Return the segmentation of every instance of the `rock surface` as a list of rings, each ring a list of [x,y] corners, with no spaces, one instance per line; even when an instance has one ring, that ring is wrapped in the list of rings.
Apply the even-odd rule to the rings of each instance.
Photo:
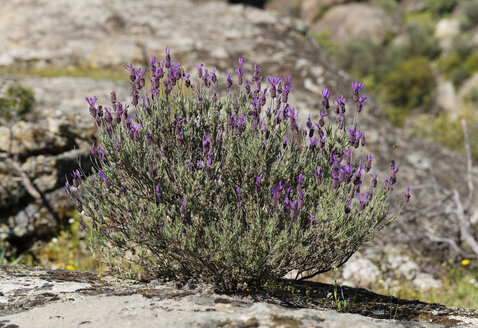
[[[220,82],[224,72],[232,70],[239,56],[246,59],[246,74],[251,74],[253,63],[258,63],[263,75],[292,74],[294,83],[289,102],[300,110],[303,118],[310,112],[316,119],[321,100],[320,91],[327,86],[335,94],[343,94],[349,98],[351,87],[350,77],[334,65],[310,37],[304,22],[274,13],[240,5],[230,5],[224,2],[160,1],[140,1],[124,0],[109,2],[97,0],[86,0],[79,2],[60,0],[53,7],[46,1],[15,0],[7,2],[0,13],[0,51],[3,63],[9,62],[20,67],[76,66],[113,67],[134,61],[143,63],[146,56],[162,56],[166,46],[172,47],[174,58],[190,69],[199,61],[218,68]],[[81,78],[23,78],[1,77],[0,84],[3,90],[9,83],[18,82],[33,89],[37,102],[37,108],[29,121],[17,123],[15,131],[24,131],[26,136],[35,131],[45,131],[44,136],[55,142],[53,148],[40,140],[33,139],[27,146],[12,138],[24,167],[42,192],[50,193],[52,186],[61,187],[64,175],[58,170],[49,177],[53,167],[74,148],[82,151],[78,155],[86,157],[95,131],[84,100],[85,96],[98,96],[100,103],[108,103],[109,91],[116,90],[119,97],[128,97],[127,85],[119,82]],[[400,202],[407,184],[412,187],[412,201],[418,204],[429,202],[434,194],[425,189],[414,190],[414,185],[429,185],[431,169],[443,188],[456,188],[462,193],[466,192],[463,173],[465,166],[463,158],[440,146],[413,138],[390,125],[374,100],[369,98],[359,122],[367,137],[367,150],[375,154],[374,161],[383,178],[388,172],[389,160],[394,159],[400,167],[399,175],[401,187],[395,195]],[[18,213],[25,211],[32,199],[15,172],[1,173],[0,197],[1,205],[0,226],[10,239],[19,238],[10,222],[16,222]],[[374,244],[380,250],[384,243],[413,243],[418,250],[433,250],[436,245],[423,238],[423,226],[428,220],[418,220],[404,212],[399,220],[381,233],[383,237]],[[432,224],[445,232],[450,231],[449,223],[441,218]],[[31,206],[21,222],[32,220]],[[35,129],[26,131],[19,128],[29,126],[37,121]],[[15,192],[15,199],[8,198],[11,192]],[[42,165],[37,167],[38,160],[41,154]],[[11,137],[3,135],[3,139],[9,142]]]
[[[361,289],[354,291],[344,288],[345,295],[355,293],[352,311],[362,314],[341,313],[320,305],[333,286],[314,283],[306,284],[305,290],[299,286],[294,293],[286,293],[280,297],[271,297],[265,294],[235,295],[222,295],[215,293],[211,287],[203,284],[150,281],[139,283],[107,276],[99,279],[94,273],[39,269],[17,266],[0,266],[0,327],[20,327],[24,328],[43,327],[57,328],[70,327],[259,327],[350,327],[373,328],[426,327],[447,327],[451,326],[472,327],[478,323],[476,313],[462,310],[453,310],[440,305],[400,300],[371,293]],[[309,291],[307,295],[301,293]]]
[[[368,4],[352,3],[351,4],[337,5],[328,10],[324,15],[317,23],[313,25],[313,30],[322,31],[328,30],[333,41],[342,44],[353,38],[362,37],[367,37],[373,42],[377,44],[382,44],[385,40],[387,32],[398,32],[399,27],[392,17],[379,7],[375,7]]]

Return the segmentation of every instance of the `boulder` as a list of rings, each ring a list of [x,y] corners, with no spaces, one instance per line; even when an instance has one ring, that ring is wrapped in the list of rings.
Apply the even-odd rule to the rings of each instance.
[[[436,25],[435,30],[435,34],[434,32],[435,37],[440,38],[452,37],[460,33],[460,27],[461,23],[459,19],[455,18],[442,18]]]
[[[400,3],[401,10],[407,13],[414,13],[423,11],[426,8],[426,4],[427,0],[402,0]]]
[[[309,282],[294,284],[284,280],[285,290],[273,296],[263,292],[253,293],[246,291],[240,294],[218,294],[209,285],[199,282],[178,282],[159,280],[136,282],[105,275],[100,278],[95,273],[12,266],[0,266],[0,324],[4,327],[97,327],[241,327],[349,327],[386,328],[419,327],[427,328],[449,326],[476,327],[478,316],[476,312],[459,309],[449,309],[442,305],[396,299],[392,297],[375,294],[363,289],[356,289]],[[339,287],[338,298],[352,302],[352,313],[336,312],[333,305],[333,292]]]
[[[436,104],[442,109],[453,117],[457,117],[460,112],[460,102],[454,86],[452,82],[453,81],[438,79],[437,84],[437,91]]]
[[[478,72],[476,72],[462,84],[458,92],[458,96],[461,102],[465,103],[470,101],[470,98],[474,98],[475,103],[478,99]]]
[[[328,10],[334,6],[339,5],[353,1],[349,0],[303,0],[301,7],[301,17],[311,26],[317,19],[319,14],[323,13]]]
[[[399,28],[398,24],[392,16],[388,14],[382,9],[368,4],[358,3],[353,3],[349,4],[339,5],[333,7],[326,12],[323,17],[311,27],[316,31],[329,31],[332,40],[340,44],[345,44],[348,40],[359,37],[367,37],[375,43],[380,45],[384,42],[388,32],[398,32]]]

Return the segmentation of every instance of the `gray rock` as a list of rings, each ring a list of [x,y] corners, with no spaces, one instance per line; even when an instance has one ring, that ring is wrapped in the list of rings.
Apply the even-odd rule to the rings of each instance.
[[[436,99],[437,105],[454,118],[456,118],[460,112],[460,102],[452,82],[448,80],[446,81],[439,79],[437,82],[437,97]]]
[[[146,56],[162,56],[166,46],[173,48],[173,57],[192,71],[198,61],[217,68],[221,83],[224,71],[231,72],[238,56],[246,59],[246,74],[251,74],[253,62],[258,64],[263,75],[292,74],[294,83],[289,102],[301,111],[301,117],[306,117],[308,113],[317,116],[321,98],[316,91],[327,87],[335,94],[351,95],[351,78],[335,66],[311,38],[303,22],[278,14],[240,5],[229,5],[224,2],[200,2],[164,0],[158,1],[143,1],[121,0],[113,2],[99,2],[95,0],[74,1],[60,0],[53,5],[25,0],[16,0],[4,3],[0,15],[0,53],[15,59],[15,65],[21,66],[38,65],[111,67],[134,62],[143,63]],[[463,194],[467,191],[462,174],[465,164],[462,157],[440,146],[413,138],[390,125],[374,100],[370,97],[358,122],[367,135],[367,151],[375,154],[374,163],[382,178],[388,174],[388,163],[393,158],[400,167],[399,179],[401,185],[395,194],[396,208],[400,207],[406,185],[412,187],[412,202],[418,206],[429,202],[434,194],[425,189],[414,189],[415,185],[429,184],[431,167],[441,186],[445,188],[456,188]],[[29,143],[47,158],[75,148],[86,152],[94,139],[94,124],[89,116],[84,96],[99,96],[99,102],[108,104],[109,92],[116,89],[119,98],[128,98],[128,87],[125,83],[78,78],[20,78],[2,77],[1,81],[19,82],[33,89],[37,100],[37,109],[29,122],[18,123],[21,128],[37,123],[31,131],[44,131],[56,146],[52,147],[45,143]],[[379,250],[384,243],[408,243],[423,251],[435,249],[423,236],[422,227],[428,219],[416,220],[408,213],[403,213],[398,221],[381,232],[373,245]],[[348,7],[364,27],[377,29],[377,41],[381,38],[385,27],[394,26],[382,12],[373,17],[375,10],[361,4],[358,8]],[[8,183],[2,180],[1,185],[12,184],[11,189],[21,196],[12,197],[0,194],[0,202],[7,203],[28,197],[16,180]],[[446,221],[441,218],[431,222],[449,232]],[[47,189],[53,184],[53,179],[37,180]],[[17,141],[17,151],[31,151]],[[4,141],[11,140],[2,129]],[[370,16],[359,14],[363,8]],[[26,208],[28,204],[22,204],[20,208]],[[29,132],[22,130],[27,138]],[[59,184],[61,174],[57,174]]]
[[[435,28],[435,37],[440,38],[451,37],[456,35],[461,32],[460,31],[460,27],[461,21],[457,18],[442,18],[437,24]]]
[[[325,14],[312,28],[318,31],[323,31],[328,30],[333,41],[342,44],[353,38],[362,37],[367,37],[375,43],[380,44],[385,41],[386,33],[390,31],[398,32],[399,26],[392,16],[386,13],[383,9],[366,4],[356,3],[350,3],[352,4],[337,5],[328,10]]]
[[[260,294],[247,296],[216,294],[207,284],[189,285],[182,288],[176,287],[174,283],[154,281],[139,283],[107,276],[100,278],[93,273],[10,266],[0,266],[0,286],[2,291],[0,295],[0,323],[5,326],[36,327],[186,327],[340,327],[387,328],[412,327],[444,327],[451,324],[463,327],[472,327],[478,323],[476,313],[463,310],[450,310],[443,306],[410,301],[397,300],[368,292],[362,289],[356,291],[355,304],[366,300],[367,305],[375,310],[357,310],[364,315],[337,312],[329,308],[313,305],[320,299],[313,293],[332,286],[316,284],[309,285],[313,292],[307,297],[308,301],[301,306],[296,305],[292,298],[285,296],[281,299]],[[423,316],[427,321],[417,321]],[[395,315],[389,310],[394,306]],[[391,320],[395,316],[401,320]]]

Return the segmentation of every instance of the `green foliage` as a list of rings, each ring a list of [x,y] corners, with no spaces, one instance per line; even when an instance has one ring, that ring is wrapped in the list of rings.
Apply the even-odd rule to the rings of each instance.
[[[389,13],[393,13],[399,10],[399,5],[396,0],[379,0],[375,3],[385,11]]]
[[[433,73],[430,67],[428,59],[424,57],[414,57],[400,63],[384,77],[381,84],[382,92],[381,96],[382,100],[394,107],[388,113],[389,117],[393,123],[400,123],[403,117],[407,116],[413,108],[423,105],[430,101],[433,92],[435,88],[435,81]]]
[[[456,6],[458,2],[457,0],[428,0],[426,3],[426,10],[431,13],[434,17],[438,18],[446,14],[447,14],[451,13]]]
[[[260,99],[247,91],[232,88],[224,97],[214,100],[211,92],[203,82],[189,90],[183,78],[169,91],[167,82],[158,84],[154,99],[129,109],[129,120],[119,124],[97,117],[100,126],[98,138],[105,152],[97,161],[92,178],[82,180],[78,190],[71,191],[89,235],[92,249],[98,259],[123,274],[130,263],[134,263],[142,275],[155,276],[159,275],[201,278],[214,283],[220,290],[233,291],[246,284],[250,287],[260,286],[271,279],[279,279],[292,270],[312,275],[328,271],[344,263],[376,231],[397,217],[387,219],[389,191],[378,188],[364,195],[364,203],[357,201],[362,160],[358,154],[353,156],[351,166],[356,184],[343,182],[334,186],[333,162],[349,147],[349,134],[333,125],[322,128],[324,145],[316,148],[310,139],[304,138],[294,132],[294,110],[272,98],[267,99],[272,108],[280,109],[261,114],[259,127],[254,125],[254,110],[250,105]],[[323,173],[313,176],[319,166]]]
[[[421,138],[431,140],[459,153],[465,153],[464,137],[461,122],[461,117],[452,118],[448,113],[441,113],[437,115],[422,114],[414,118],[407,130],[410,134]],[[466,119],[468,126],[470,140],[478,140],[478,119],[476,114],[470,113],[463,116]],[[478,159],[478,146],[476,142],[472,142],[470,145],[473,158]],[[442,132],[446,130],[446,134]]]
[[[320,20],[331,7],[332,9],[332,5],[321,5],[316,15],[316,20]]]
[[[32,91],[18,84],[13,85],[9,86],[6,92],[6,96],[4,98],[0,98],[0,118],[2,118],[8,122],[13,119],[18,119],[25,115],[32,109],[34,102],[34,97]]]
[[[409,42],[405,48],[405,57],[408,58],[418,56],[422,56],[426,57],[430,59],[434,59],[438,57],[440,53],[440,49],[438,40],[434,36],[434,27],[426,24],[422,24],[415,22],[406,23],[404,29],[409,38]]]
[[[445,56],[442,56],[438,61],[438,67],[445,77],[453,82],[456,87],[460,85],[475,72],[478,72],[478,52],[474,47],[469,37],[470,36],[458,36],[454,38],[452,46],[453,50]]]
[[[314,35],[316,41],[319,46],[325,50],[328,54],[332,56],[338,53],[340,48],[331,38],[331,36],[330,32],[327,28],[326,30],[318,32],[315,32]]]
[[[340,52],[338,52],[335,58],[339,65],[352,75],[360,78],[367,75],[375,75],[382,61],[383,50],[381,46],[374,43],[367,37],[361,37],[357,38],[354,38],[345,43]]]
[[[478,0],[470,0],[463,2],[460,6],[461,11],[464,15],[465,19],[462,23],[461,28],[466,31],[469,30],[473,29],[478,23]]]

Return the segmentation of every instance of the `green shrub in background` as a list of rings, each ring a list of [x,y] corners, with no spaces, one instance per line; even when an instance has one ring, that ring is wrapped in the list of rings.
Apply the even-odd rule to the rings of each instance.
[[[298,112],[287,103],[292,84],[290,76],[262,79],[256,64],[251,81],[245,78],[242,58],[237,68],[237,86],[233,83],[230,73],[226,75],[226,93],[219,98],[216,72],[197,64],[199,83],[194,84],[181,66],[172,62],[168,48],[165,61],[158,62],[153,58],[147,70],[131,66],[132,107],[121,104],[112,92],[112,107],[97,106],[95,98],[89,100],[90,112],[98,124],[100,146],[91,146],[96,165],[90,177],[78,170],[73,173],[72,187],[68,181],[64,187],[76,204],[82,225],[88,231],[94,255],[124,275],[130,262],[136,264],[144,275],[198,278],[212,282],[220,290],[233,291],[246,284],[250,287],[259,287],[267,280],[280,278],[295,269],[298,277],[313,276],[340,266],[375,232],[395,219],[397,214],[388,217],[388,197],[396,182],[397,167],[391,162],[391,173],[383,188],[377,186],[377,175],[366,176],[372,166],[373,154],[364,159],[356,149],[365,145],[365,134],[357,129],[356,123],[366,97],[358,95],[363,84],[354,83],[354,125],[346,129],[344,124],[345,98],[336,98],[338,126],[333,126],[327,121],[330,92],[325,88],[319,122],[314,123],[309,119],[304,130],[299,131]],[[144,89],[147,71],[151,72],[151,87],[141,96],[139,91]]]
[[[458,3],[458,0],[427,0],[426,5],[426,11],[430,12],[435,18],[438,18],[446,14],[448,14],[452,12]]]
[[[3,118],[6,122],[10,121],[15,118],[20,118],[26,114],[32,109],[34,102],[34,97],[32,91],[18,84],[13,85],[9,86],[6,92],[5,97],[0,98],[0,118]]]
[[[432,60],[438,57],[441,51],[438,40],[434,36],[434,26],[423,24],[416,22],[409,22],[405,24],[404,30],[409,40],[408,44],[404,48],[404,57],[409,58],[413,57],[420,56],[426,57]]]
[[[460,86],[465,80],[478,71],[478,50],[474,47],[470,35],[459,35],[453,38],[452,47],[453,50],[438,60],[438,67],[446,79],[448,79],[452,81],[456,87]]]
[[[452,150],[463,153],[465,148],[463,131],[461,127],[461,119],[465,118],[469,128],[469,134],[470,140],[478,140],[478,116],[469,109],[463,116],[454,118],[446,113],[439,113],[438,115],[422,114],[415,117],[413,119],[407,127],[407,132],[412,135],[421,138],[430,140],[438,143]],[[478,146],[475,142],[470,145],[473,158],[478,159]]]
[[[478,25],[478,0],[469,0],[462,2],[459,6],[460,12],[462,12],[465,17],[465,18],[461,25],[461,28],[466,31],[473,29],[474,27]]]
[[[354,38],[347,41],[334,58],[340,66],[353,76],[360,78],[370,75],[375,75],[382,62],[383,54],[383,47],[372,42],[371,38],[363,37],[357,37],[359,38]]]
[[[423,57],[414,57],[400,63],[384,77],[381,83],[382,92],[380,96],[382,100],[392,106],[385,110],[393,124],[401,124],[413,109],[419,106],[426,104],[430,102],[435,88],[435,79],[427,58]]]

